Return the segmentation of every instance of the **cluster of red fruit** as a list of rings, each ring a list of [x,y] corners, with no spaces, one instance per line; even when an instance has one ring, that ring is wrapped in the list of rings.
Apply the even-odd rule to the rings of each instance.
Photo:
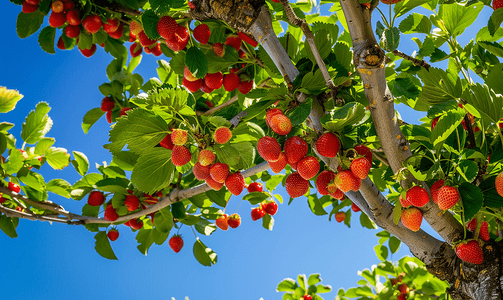
[[[392,285],[393,286],[397,286],[397,289],[399,293],[398,297],[397,295],[397,300],[406,300],[409,292],[409,288],[406,283],[401,283],[402,281],[403,276],[404,278],[405,273],[401,273],[397,278],[391,278],[390,281]]]
[[[184,71],[184,75],[182,83],[191,93],[200,90],[205,93],[210,93],[217,89],[221,89],[222,85],[227,92],[233,92],[236,88],[243,94],[249,93],[253,87],[253,80],[249,80],[249,76],[245,74],[237,75],[236,72],[240,70],[237,68],[231,68],[229,73],[224,75],[221,71],[214,73],[207,73],[203,79],[200,79],[194,76],[190,71],[186,65]]]

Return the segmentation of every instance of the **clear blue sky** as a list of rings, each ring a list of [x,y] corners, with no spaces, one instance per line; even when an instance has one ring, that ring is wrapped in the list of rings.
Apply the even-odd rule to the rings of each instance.
[[[192,248],[195,238],[188,226],[181,229],[186,244],[179,254],[175,254],[166,243],[161,246],[153,245],[145,257],[136,248],[135,235],[126,226],[119,226],[120,238],[111,244],[119,260],[110,261],[99,256],[94,249],[94,234],[82,227],[21,220],[17,230],[20,237],[12,239],[0,232],[0,244],[2,248],[2,271],[0,275],[0,287],[3,299],[131,299],[140,297],[146,299],[183,299],[186,295],[192,300],[233,299],[278,299],[283,295],[275,292],[275,287],[285,277],[295,278],[299,274],[321,273],[323,283],[332,285],[334,291],[325,295],[324,299],[333,299],[339,287],[350,288],[360,279],[356,272],[379,262],[372,249],[377,243],[377,230],[362,229],[356,217],[350,230],[343,224],[328,221],[328,216],[317,217],[309,210],[306,198],[296,198],[290,206],[280,204],[273,232],[263,229],[260,221],[252,222],[249,214],[250,204],[243,202],[238,211],[243,218],[242,225],[237,229],[225,232],[218,230],[210,237],[201,236],[202,241],[218,254],[218,263],[210,268],[200,265],[192,255]],[[86,136],[81,129],[82,116],[90,109],[99,106],[102,98],[97,86],[108,81],[104,70],[112,58],[99,47],[94,57],[86,58],[77,50],[57,51],[56,55],[47,54],[38,46],[37,34],[22,40],[17,37],[15,28],[17,15],[21,10],[20,6],[5,2],[1,6],[4,16],[0,19],[2,43],[0,50],[0,86],[19,90],[24,96],[13,112],[1,115],[1,120],[17,124],[10,132],[20,139],[21,122],[40,100],[48,102],[52,108],[50,115],[54,122],[53,128],[48,136],[57,138],[55,146],[85,152],[91,164],[90,172],[97,172],[93,164],[111,160],[111,154],[101,146],[107,142],[109,125],[103,116]],[[55,178],[62,178],[73,184],[79,178],[72,166],[62,171],[54,171],[47,165],[40,170],[46,181]],[[136,71],[146,79],[156,77],[157,57],[146,55]],[[80,212],[85,200],[81,203],[50,194],[50,199],[71,211]],[[232,196],[227,212],[234,212],[241,198]],[[407,247],[402,247],[393,260],[409,254]],[[417,115],[408,115],[410,123],[418,120]],[[280,193],[287,199],[285,191],[281,188]]]

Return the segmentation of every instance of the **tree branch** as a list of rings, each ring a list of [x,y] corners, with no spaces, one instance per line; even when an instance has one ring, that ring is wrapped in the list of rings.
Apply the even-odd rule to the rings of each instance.
[[[414,65],[422,67],[428,70],[431,66],[423,60],[420,60],[412,57],[398,50],[395,50],[391,52],[393,53],[393,54],[407,60],[411,61]]]
[[[142,14],[141,12],[125,7],[122,6],[116,3],[111,3],[107,1],[103,0],[97,0],[96,3],[97,4],[114,12],[118,12],[126,14],[132,16],[138,16]]]

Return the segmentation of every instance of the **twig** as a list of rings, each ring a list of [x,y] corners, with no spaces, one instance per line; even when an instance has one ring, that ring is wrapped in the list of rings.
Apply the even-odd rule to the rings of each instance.
[[[386,158],[381,156],[380,153],[377,153],[373,151],[373,155],[385,165],[389,167],[390,165]]]
[[[412,57],[398,50],[396,50],[392,51],[393,54],[403,58],[410,61],[415,65],[418,66],[423,67],[427,70],[429,70],[430,66],[430,65],[423,60],[420,60]]]
[[[281,0],[281,4],[283,5],[284,11],[290,23],[301,28],[305,36],[305,40],[307,41],[323,76],[325,80],[326,85],[329,89],[333,99],[335,101],[338,90],[334,89],[336,88],[326,67],[314,41],[314,37],[311,31],[307,22],[303,19],[298,18],[295,14],[292,8],[287,0]],[[288,51],[288,49],[285,50]]]

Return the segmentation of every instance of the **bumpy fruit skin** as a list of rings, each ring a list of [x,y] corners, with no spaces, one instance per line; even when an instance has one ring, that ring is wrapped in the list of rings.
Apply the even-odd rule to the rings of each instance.
[[[142,31],[138,34],[138,38],[141,45],[142,46],[144,47],[153,45],[156,41],[157,40],[151,39],[149,38],[144,31]]]
[[[97,47],[96,44],[93,44],[90,49],[84,49],[78,48],[81,53],[86,57],[88,58],[92,56],[96,51]]]
[[[260,219],[267,213],[260,207],[256,207],[251,210],[251,217],[253,221],[255,221]]]
[[[118,239],[119,235],[119,233],[117,229],[111,229],[107,232],[107,236],[110,241],[114,241]]]
[[[104,112],[112,110],[115,106],[115,102],[109,97],[105,97],[102,99],[101,106],[101,110]]]
[[[223,82],[223,76],[221,72],[220,71],[216,73],[207,73],[205,76],[204,80],[206,85],[210,88],[214,89],[218,89],[222,86]]]
[[[237,50],[235,51],[239,51],[239,50],[241,46],[241,39],[238,35],[232,34],[234,35],[231,35],[226,38],[225,45],[227,45],[231,46]]]
[[[172,163],[176,166],[182,166],[190,162],[191,158],[191,154],[188,148],[184,146],[176,145],[174,145],[171,154],[171,159]]]
[[[223,57],[225,54],[225,49],[223,45],[219,42],[213,44],[213,50],[215,54],[219,57]]]
[[[172,142],[171,138],[171,134],[167,134],[166,137],[161,140],[160,145],[165,148],[169,150],[172,150],[174,145]]]
[[[210,175],[209,177],[205,179],[206,184],[211,188],[216,191],[218,191],[222,188],[224,184],[223,182],[221,183],[214,180],[213,180]]]
[[[495,187],[498,194],[503,197],[503,171],[496,176],[495,183]]]
[[[361,180],[353,175],[353,173],[349,170],[342,170],[335,175],[334,182],[338,189],[345,193],[349,191],[350,190],[358,190],[360,186],[361,182]]]
[[[138,219],[133,219],[131,220],[130,221],[130,227],[135,230],[138,230],[142,228],[143,226],[143,221]]]
[[[84,28],[84,29],[93,34],[98,32],[100,29],[102,25],[102,23],[101,18],[97,15],[88,15],[82,20],[82,24]]]
[[[109,204],[106,208],[104,214],[104,218],[109,221],[113,221],[112,222],[118,219],[119,217],[119,216],[116,211],[113,207],[112,204]]]
[[[253,81],[241,81],[237,87],[239,92],[243,94],[248,94],[253,88]]]
[[[425,189],[418,186],[414,186],[407,191],[406,196],[406,200],[412,205],[417,207],[421,207],[427,204],[429,200],[429,196],[426,190]]]
[[[216,129],[213,135],[213,140],[218,144],[224,144],[228,142],[232,137],[232,133],[230,129],[226,127],[220,127]]]
[[[159,34],[162,37],[167,40],[169,40],[175,33],[179,25],[177,24],[176,20],[169,16],[164,16],[162,17],[161,17],[157,24],[157,30]]]
[[[229,167],[227,164],[223,163],[216,163],[210,166],[210,175],[213,180],[219,183],[224,183],[229,174]]]
[[[336,214],[335,212],[335,217],[336,221],[340,223],[344,221],[345,219],[345,213],[343,212],[337,212]]]
[[[410,202],[409,202],[400,194],[399,196],[399,200],[402,207],[406,208],[412,205]]]
[[[207,44],[210,38],[211,33],[209,28],[208,25],[204,24],[201,24],[194,28],[193,33],[193,37],[202,44]]]
[[[330,196],[334,198],[339,200],[343,200],[345,197],[344,193],[339,189],[337,189],[332,193],[330,193]]]
[[[285,186],[286,190],[290,197],[294,198],[302,196],[308,191],[309,187],[309,181],[308,181],[304,179],[296,172],[289,174],[285,181]]]
[[[184,130],[180,129],[174,129],[172,133],[171,134],[171,138],[174,145],[183,145],[187,142],[188,136],[188,132]]]
[[[503,7],[503,0],[493,0],[493,9],[495,10],[500,8]]]
[[[463,261],[475,264],[481,264],[484,260],[483,251],[479,244],[476,240],[471,240],[467,241],[464,241],[456,245],[455,248],[456,255]]]
[[[228,216],[227,214],[223,214],[223,215],[216,219],[215,222],[216,226],[222,230],[227,231],[229,227],[228,220]]]
[[[190,81],[188,80],[184,77],[182,80],[182,84],[191,92],[193,93],[197,91],[202,87],[203,81],[200,79],[198,79],[194,81]]]
[[[100,206],[104,203],[105,199],[105,197],[102,192],[98,191],[93,191],[89,194],[88,198],[88,202],[87,200],[88,205],[93,206]]]
[[[239,195],[243,191],[245,184],[245,180],[244,178],[239,171],[238,172],[228,175],[226,179],[225,180],[225,185],[230,192],[234,195]]]
[[[272,126],[271,123],[271,121],[272,117],[279,114],[282,115],[283,113],[280,109],[274,108],[269,110],[268,110],[266,114],[265,120],[267,125],[270,127]]]
[[[211,150],[205,149],[199,152],[198,158],[198,162],[203,166],[208,166],[213,163],[213,162],[215,159],[215,155]]]
[[[287,161],[286,154],[283,152],[281,152],[278,160],[274,162],[269,162],[269,165],[271,169],[274,173],[280,173],[285,167],[288,162]]]
[[[184,243],[182,237],[179,235],[173,235],[170,239],[169,241],[169,245],[171,248],[175,253],[179,253],[183,247]]]
[[[66,21],[66,17],[64,13],[60,13],[52,12],[50,16],[49,17],[49,25],[54,28],[56,28],[62,26]]]
[[[447,210],[454,206],[458,201],[460,197],[458,190],[454,187],[453,187],[445,185],[440,188],[440,189],[438,193],[438,205],[441,210]]]
[[[272,201],[265,204],[264,210],[267,214],[271,215],[275,215],[278,209],[278,206],[276,202]]]
[[[118,19],[113,18],[115,19],[107,19],[107,22],[103,24],[103,28],[105,32],[109,34],[114,32],[118,29],[120,24],[118,20]]]
[[[330,132],[327,132],[322,135],[316,142],[316,149],[319,154],[325,157],[327,157],[332,158],[336,156],[339,151],[340,147],[340,142],[336,135]]]
[[[28,1],[23,1],[22,6],[22,12],[25,13],[32,13],[38,10],[38,5],[33,5],[27,2]]]
[[[119,39],[121,38],[123,34],[124,28],[123,24],[120,24],[120,25],[116,31],[109,33],[109,36],[115,39]],[[160,51],[160,48],[159,49]]]
[[[354,147],[355,151],[360,155],[364,156],[372,165],[372,160],[373,158],[371,150],[367,146],[363,145],[358,145]]]
[[[357,178],[364,179],[366,178],[369,172],[371,167],[371,163],[364,157],[359,157],[361,158],[354,159],[351,163],[350,168],[353,173]]]
[[[236,214],[232,214],[228,219],[228,224],[231,228],[235,228],[239,227],[241,223],[241,219],[239,214],[235,213]]]
[[[136,57],[140,55],[141,54],[143,50],[142,46],[138,43],[134,42],[136,43],[131,44],[129,49],[132,57]]]
[[[81,24],[81,20],[79,16],[79,11],[75,9],[72,9],[66,13],[66,19],[69,24],[74,26],[79,25]]]
[[[125,199],[125,205],[128,211],[134,211],[137,209],[138,209],[140,203],[139,198],[133,195],[127,195]]]
[[[284,146],[284,150],[287,157],[287,160],[289,164],[296,163],[307,154],[308,150],[308,144],[301,138],[297,136],[293,136],[286,140]]]
[[[280,135],[286,135],[290,132],[292,128],[292,124],[289,118],[283,114],[275,114],[270,120],[270,125],[272,130],[276,133]]]
[[[359,212],[361,209],[354,203],[353,202],[351,207],[353,211],[354,212]]]
[[[21,188],[20,187],[18,184],[11,182],[9,182],[8,185],[8,189],[13,192],[18,193],[19,193]]]
[[[423,219],[421,211],[417,208],[416,207],[412,207],[406,209],[402,211],[401,216],[401,220],[404,226],[409,229],[413,231],[418,231],[420,228]]]
[[[312,156],[306,156],[300,160],[297,165],[297,169],[299,174],[303,179],[308,180],[309,180],[317,175],[320,169],[320,164],[317,158],[316,158]]]
[[[256,192],[262,192],[263,190],[263,185],[261,183],[257,182],[253,182],[248,185],[247,189],[249,193]]]
[[[490,238],[487,221],[483,221],[481,225],[479,233],[479,237],[485,241],[488,241]],[[474,218],[466,225],[466,227],[468,230],[473,232],[476,228],[477,224],[477,220],[478,219]]]
[[[438,193],[440,189],[444,184],[445,180],[439,180],[432,184],[430,191],[432,198],[434,202],[434,203],[438,203]]]
[[[199,79],[192,74],[187,66],[185,66],[184,69],[184,78],[185,78],[189,81],[195,81]]]
[[[257,152],[258,150],[260,156],[265,160],[269,162],[274,162],[278,160],[280,156],[281,152],[281,147],[278,142],[275,138],[268,136],[267,136],[260,138],[257,144]]]
[[[226,74],[223,79],[223,85],[225,90],[229,92],[234,91],[238,86],[240,82],[240,80],[239,76],[233,73],[229,73],[231,74]]]
[[[254,40],[254,39],[247,35],[241,32],[238,32],[238,36],[239,36],[241,40],[249,44],[253,47],[257,47],[258,43],[258,42]]]
[[[330,194],[329,190],[328,189],[328,184],[333,181],[335,177],[335,173],[331,171],[327,170],[325,170],[320,173],[316,179],[316,187],[318,192],[322,195],[326,195]]]

